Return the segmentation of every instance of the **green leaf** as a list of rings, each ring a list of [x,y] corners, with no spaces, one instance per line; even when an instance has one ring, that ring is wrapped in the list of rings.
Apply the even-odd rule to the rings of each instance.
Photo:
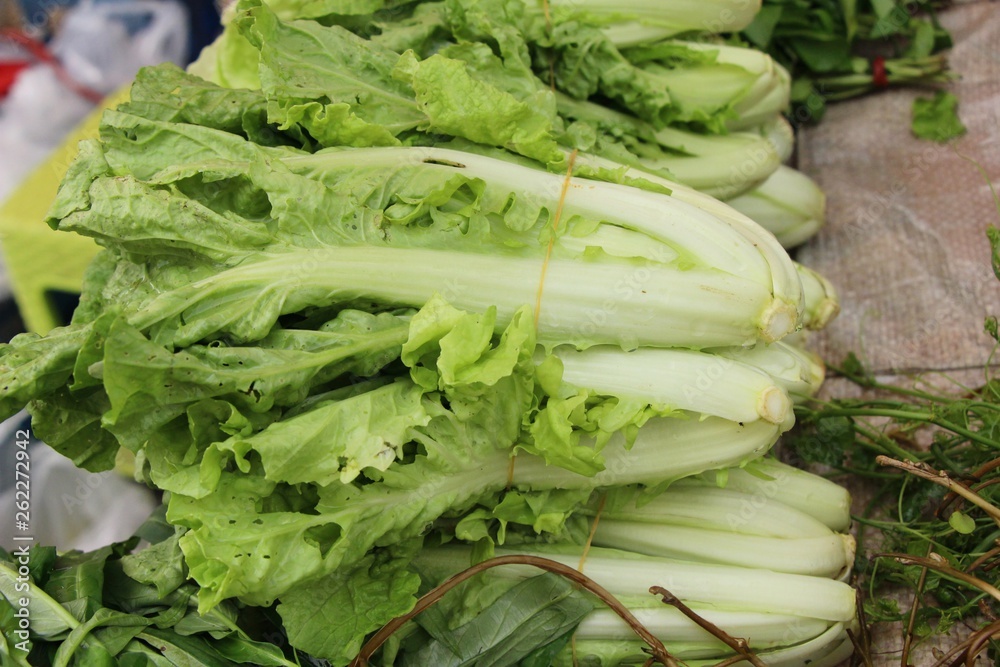
[[[172,632],[153,628],[148,628],[136,637],[146,642],[168,660],[170,664],[180,667],[234,667],[238,664],[218,652],[207,639],[195,636],[189,637],[178,635]]]
[[[1000,280],[1000,228],[990,224],[986,231],[991,249],[991,264],[995,276]]]
[[[420,62],[410,51],[402,55],[392,75],[411,86],[422,111],[428,116],[429,131],[461,137],[490,146],[504,146],[544,164],[564,162],[564,155],[551,135],[556,122],[554,95],[529,73],[525,81],[516,81],[518,95],[508,91],[511,74],[485,44],[462,45],[462,53],[454,47],[445,52],[449,57],[438,53]],[[468,105],[470,99],[489,100],[488,104]]]
[[[190,593],[185,596],[185,606],[178,605],[178,613],[181,617],[173,624],[170,618],[167,623],[157,625],[158,627],[169,628],[174,632],[180,635],[193,635],[207,632],[216,638],[230,636],[235,630],[238,614],[237,606],[233,601],[227,600],[214,607],[209,611],[201,613],[192,607],[195,601],[194,596],[196,589],[192,587]]]
[[[149,646],[137,640],[133,640],[117,657],[119,667],[177,667],[177,665]]]
[[[236,437],[215,445],[220,451],[233,452],[240,467],[246,464],[241,460],[250,450],[259,453],[266,476],[269,480],[292,483],[314,483],[325,486],[338,480],[342,483],[352,482],[364,469],[385,470],[402,456],[402,446],[410,440],[412,427],[427,425],[431,418],[421,405],[423,389],[404,380],[318,407],[309,411],[275,423],[265,430],[250,437]],[[208,467],[217,465],[214,460],[206,459]]]
[[[781,20],[784,9],[780,6],[773,5],[762,7],[755,17],[753,22],[741,32],[753,45],[765,51],[771,43],[774,30]]]
[[[963,512],[956,510],[949,517],[948,522],[951,527],[959,533],[966,535],[973,533],[976,527],[975,520]]]
[[[935,51],[936,43],[936,30],[934,26],[930,21],[917,19],[913,19],[912,23],[914,30],[910,43],[904,55],[910,58],[925,58],[931,55]]]
[[[102,607],[84,623],[76,627],[60,645],[53,658],[53,667],[67,667],[77,651],[81,651],[84,660],[74,660],[73,664],[81,664],[90,665],[105,664],[110,667],[114,664],[113,655],[97,637],[92,634],[95,629],[105,627],[131,628],[134,636],[140,633],[135,629],[148,627],[150,621],[138,615],[128,614]]]
[[[241,87],[222,87],[186,72],[170,63],[154,67],[145,67],[139,71],[131,88],[129,101],[118,107],[121,111],[156,120],[204,126],[242,135],[261,145],[273,145],[291,142],[293,138],[281,133],[267,122],[267,102],[262,92]],[[256,57],[250,63],[256,67]]]
[[[869,598],[865,599],[864,604],[865,612],[869,619],[876,622],[883,621],[893,622],[903,619],[903,613],[899,607],[898,601],[884,596],[880,596],[876,598]]]
[[[31,635],[44,639],[57,637],[79,625],[79,621],[61,605],[31,580],[24,581],[11,565],[0,563],[0,593],[8,602],[17,601],[20,608],[19,601],[23,598],[28,600],[27,608],[31,621]],[[27,590],[21,590],[27,584]]]
[[[179,546],[179,534],[175,535],[135,553],[122,557],[122,564],[125,574],[133,579],[142,583],[155,585],[159,596],[164,597],[182,585],[187,577],[187,572],[183,559],[183,554]]]
[[[19,334],[11,339],[9,343],[0,344],[0,386],[2,390],[0,397],[0,418],[5,419],[20,411],[29,400],[48,394],[67,384],[73,369],[77,353],[87,335],[86,328],[71,326],[50,331],[44,339],[35,334],[27,333]]]
[[[175,535],[177,531],[175,527],[169,524],[166,520],[166,504],[160,504],[139,527],[134,534],[152,545],[163,541]]]
[[[283,595],[278,608],[292,646],[309,654],[329,660],[335,666],[345,666],[359,652],[364,637],[394,618],[407,612],[414,606],[420,582],[419,576],[400,568],[398,563],[378,564],[369,556],[353,568],[343,568],[317,581],[309,582]]]
[[[32,645],[30,639],[17,633],[22,631],[14,607],[5,597],[0,596],[0,665],[18,667],[28,667],[27,657]],[[28,651],[21,650],[27,646]]]
[[[967,130],[957,115],[958,99],[954,94],[946,91],[938,91],[932,99],[916,98],[913,103],[911,128],[914,135],[920,138],[943,143],[965,134]]]
[[[280,648],[275,644],[254,641],[247,638],[231,635],[213,642],[213,646],[220,654],[237,663],[242,664],[254,665],[260,667],[289,667],[296,664],[286,660]]]
[[[557,656],[565,650],[570,644],[573,638],[575,632],[575,628],[566,632],[564,635],[536,648],[518,662],[518,667],[550,667],[555,661]]]
[[[835,467],[844,466],[846,453],[854,449],[855,435],[853,423],[849,417],[820,417],[811,427],[790,436],[788,445],[805,461]]]
[[[35,435],[79,467],[92,472],[103,472],[113,469],[120,446],[114,436],[102,428],[101,416],[110,407],[104,390],[99,387],[91,387],[76,391],[71,391],[65,388],[59,388],[48,396],[30,403],[28,409],[32,416]]]
[[[824,36],[824,39],[810,39],[802,38],[789,40],[790,45],[805,64],[808,69],[819,74],[850,68],[851,56],[851,44],[845,39],[839,39],[834,36]]]
[[[988,316],[984,322],[984,329],[996,342],[1000,343],[1000,325],[996,316]]]
[[[44,587],[46,592],[61,603],[66,604],[77,600],[86,599],[98,607],[102,606],[103,600],[104,572],[106,562],[111,558],[115,558],[123,551],[119,545],[111,545],[85,553],[74,551],[60,555],[55,562]]]
[[[538,652],[554,643],[560,647],[565,643],[567,636],[594,607],[593,603],[577,593],[574,585],[563,578],[549,572],[520,582],[487,607],[470,621],[452,630],[444,631],[439,627],[434,627],[432,633],[435,639],[416,652],[407,655],[403,663],[404,667],[431,665],[442,667],[499,667],[516,664],[533,653],[538,661]]]
[[[859,358],[854,352],[850,352],[841,364],[843,371],[850,377],[856,381],[861,380],[868,380],[872,377],[870,372]]]

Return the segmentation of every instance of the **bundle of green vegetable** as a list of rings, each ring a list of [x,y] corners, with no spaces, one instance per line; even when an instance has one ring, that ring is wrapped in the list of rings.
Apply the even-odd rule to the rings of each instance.
[[[821,120],[828,102],[846,99],[893,86],[943,83],[951,79],[944,51],[951,47],[951,37],[937,20],[933,10],[947,3],[934,0],[765,0],[753,23],[742,31],[741,36],[777,59],[792,73],[795,81],[792,91],[793,117],[798,123]]]
[[[276,611],[292,648],[344,666],[378,626],[409,610],[437,575],[503,544],[579,559],[591,525],[608,511],[592,539],[608,548],[583,563],[674,641],[668,649],[695,659],[723,659],[735,653],[727,642],[615,580],[622,561],[648,585],[671,589],[781,665],[844,652],[854,593],[841,581],[851,562],[846,492],[823,480],[761,458],[793,421],[792,404],[816,392],[824,372],[812,355],[779,340],[803,327],[820,328],[836,313],[836,295],[824,278],[792,262],[771,233],[706,194],[672,183],[657,164],[636,166],[596,140],[603,111],[582,98],[600,94],[669,142],[668,120],[709,132],[773,122],[788,85],[779,68],[736,66],[722,48],[660,39],[619,48],[609,35],[644,13],[613,12],[604,23],[578,13],[541,15],[522,3],[370,3],[351,16],[308,4],[324,21],[285,20],[265,5],[245,0],[211,59],[217,80],[253,86],[229,89],[168,66],[141,72],[128,103],[104,115],[99,141],[84,142],[49,214],[52,228],[91,236],[105,248],[90,269],[72,325],[42,337],[23,335],[0,348],[0,408],[8,415],[28,404],[37,434],[84,469],[110,469],[122,447],[135,454],[138,477],[167,494],[166,519],[177,531],[147,556],[178,576],[168,595],[190,577],[203,614],[232,602]],[[470,625],[424,621],[383,651],[383,664],[485,664],[458,657],[491,616],[555,621],[515,623],[471,654],[493,653],[497,664],[562,664],[579,623],[579,647],[604,666],[645,658],[639,645],[603,631],[602,613],[570,586],[539,597],[539,580],[520,588],[504,577],[474,596],[487,613]],[[74,639],[51,664],[84,645],[133,653],[120,664],[179,664],[132,618],[133,635],[97,632],[107,614],[81,603],[77,625],[35,635],[31,664],[42,664],[66,629]],[[568,96],[579,120],[567,124],[557,96],[536,72],[539,57]],[[810,587],[805,606],[759,599],[765,589]],[[706,582],[726,577],[758,586],[712,593]],[[426,550],[446,540],[476,545],[443,554]],[[215,646],[206,665],[240,663]],[[682,82],[692,78],[717,81],[697,95]],[[683,11],[653,26],[683,25]],[[250,49],[258,69],[235,63]],[[752,133],[723,137],[737,147]],[[359,27],[380,28],[369,40]]]
[[[705,3],[702,9],[635,3],[589,3],[541,12],[535,3],[521,0],[395,3],[376,12],[381,3],[366,5],[364,18],[332,5],[319,9],[310,4],[305,14],[322,17],[322,22],[283,23],[252,9],[231,20],[224,35],[191,67],[192,71],[220,85],[263,89],[270,121],[322,145],[390,145],[434,142],[423,133],[451,135],[500,146],[564,172],[565,152],[574,149],[606,159],[617,168],[663,176],[727,200],[758,188],[791,154],[792,132],[781,114],[788,106],[791,81],[786,71],[761,51],[729,45],[707,34],[705,16],[730,17],[733,30],[742,24],[752,3]],[[823,200],[815,197],[816,186],[803,176],[783,183],[790,197],[813,198],[809,216],[795,236],[787,233],[787,215],[757,206],[758,223],[792,241],[807,238],[822,219]],[[662,39],[664,27],[678,22],[687,27],[690,40]],[[484,102],[475,109],[462,105],[469,95]],[[276,10],[293,17],[291,5]],[[455,114],[466,115],[466,122],[456,122]]]

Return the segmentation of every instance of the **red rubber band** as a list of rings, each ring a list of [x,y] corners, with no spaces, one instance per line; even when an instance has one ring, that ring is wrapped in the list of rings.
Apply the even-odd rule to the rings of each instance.
[[[878,56],[872,62],[872,77],[873,85],[877,88],[887,88],[890,84],[885,65],[885,57]]]
[[[19,73],[31,64],[27,61],[0,61],[0,100],[5,97],[13,85]]]
[[[27,51],[38,61],[52,67],[58,79],[74,92],[89,101],[96,104],[101,102],[104,97],[102,93],[77,82],[73,79],[54,55],[48,49],[44,44],[15,29],[3,28],[0,31],[0,38],[5,38],[19,45]]]

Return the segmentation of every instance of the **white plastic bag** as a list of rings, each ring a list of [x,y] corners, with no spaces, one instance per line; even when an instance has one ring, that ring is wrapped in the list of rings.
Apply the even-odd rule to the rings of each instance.
[[[141,67],[165,62],[184,63],[188,47],[188,16],[184,6],[173,0],[130,0],[114,1],[84,0],[67,12],[49,48],[74,83],[101,94],[107,94],[132,80]],[[21,72],[0,108],[0,202],[8,196],[28,173],[61,143],[66,134],[81,121],[95,104],[72,90],[50,64],[38,63]]]
[[[113,471],[92,473],[76,468],[73,463],[46,445],[30,437],[30,426],[25,412],[0,424],[0,506],[5,510],[0,515],[0,545],[9,550],[21,545],[37,545],[55,546],[61,551],[73,549],[88,551],[129,538],[159,504],[154,492]]]
[[[107,94],[131,80],[141,67],[166,62],[183,64],[188,48],[188,19],[186,9],[176,2],[161,0],[101,1],[97,0],[84,0],[67,13],[51,46],[52,51],[75,81],[93,90]]]

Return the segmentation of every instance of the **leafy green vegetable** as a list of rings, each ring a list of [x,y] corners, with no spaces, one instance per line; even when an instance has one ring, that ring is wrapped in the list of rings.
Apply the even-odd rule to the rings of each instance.
[[[604,539],[668,486],[702,473],[691,489],[731,478],[734,493],[780,477],[779,508],[743,526],[738,557],[723,554],[726,531],[702,526],[704,544],[677,556],[715,564],[668,563],[685,574],[682,593],[718,621],[744,628],[761,650],[816,652],[842,640],[855,603],[835,577],[849,559],[844,491],[758,460],[792,424],[792,403],[815,392],[823,372],[808,354],[778,341],[801,327],[822,327],[836,311],[836,294],[821,277],[796,265],[771,234],[734,210],[667,177],[733,196],[764,183],[790,151],[789,128],[778,117],[790,95],[787,72],[761,53],[689,33],[710,16],[709,2],[677,8],[554,2],[549,11],[519,0],[433,2],[241,0],[222,39],[194,67],[211,81],[166,66],[142,72],[127,104],[105,113],[98,138],[83,143],[46,220],[53,229],[90,236],[105,248],[90,270],[73,324],[45,338],[22,337],[0,348],[0,408],[12,412],[27,404],[46,439],[81,465],[108,469],[123,446],[134,453],[138,478],[166,493],[167,510],[143,531],[155,544],[135,554],[130,543],[86,555],[39,556],[38,603],[52,612],[51,635],[34,632],[49,662],[136,665],[284,665],[306,659],[346,665],[371,631],[412,608],[432,577],[424,562],[431,543],[476,540],[476,556],[520,542],[564,542],[542,551],[575,560],[596,501],[606,492],[634,501],[614,503]],[[579,623],[601,642],[631,638],[611,614],[547,577],[541,586],[502,581],[458,613],[431,614],[385,650],[386,662],[501,665],[558,662]],[[677,610],[646,599],[635,604],[684,656],[730,654]],[[616,552],[610,560],[640,573],[621,587],[630,604],[661,577],[662,561]],[[753,3],[726,7],[732,28],[747,24]],[[755,534],[783,520],[795,525],[780,536]],[[785,572],[766,572],[776,551],[784,552]],[[752,597],[735,593],[750,572]],[[797,603],[789,592],[799,584],[808,592]]]
[[[958,100],[953,93],[945,91],[938,91],[933,98],[929,99],[918,98],[914,100],[912,112],[912,131],[917,137],[943,143],[965,134],[967,130],[957,115]]]
[[[259,620],[252,620],[230,609],[226,623],[212,624],[194,612],[194,589],[183,576],[174,585],[157,588],[125,573],[131,571],[163,570],[186,573],[182,557],[174,539],[131,554],[138,540],[134,539],[87,553],[70,552],[48,562],[45,568],[26,576],[19,566],[23,558],[11,556],[0,564],[0,623],[4,629],[3,664],[61,667],[68,665],[176,665],[212,667],[248,664],[275,667],[295,666],[275,645],[253,640],[243,627],[255,626],[259,630]],[[51,551],[50,547],[34,547],[27,553],[34,557]],[[27,656],[18,646],[30,646]],[[221,619],[218,609],[212,615]]]
[[[400,568],[401,562],[375,563],[373,558],[368,558],[351,567],[342,569],[318,583],[305,584],[284,596],[278,610],[289,632],[289,639],[293,645],[312,654],[323,656],[337,664],[346,664],[359,652],[364,636],[374,631],[393,618],[410,610],[420,583],[418,575]]]
[[[765,0],[753,23],[740,33],[743,38],[771,55],[791,72],[793,80],[791,117],[796,124],[821,120],[828,102],[854,97],[891,86],[942,82],[950,79],[946,58],[941,52],[951,46],[951,38],[934,16],[935,3],[925,0]]]
[[[439,607],[420,616],[419,625],[434,638],[415,651],[404,655],[401,666],[440,665],[444,667],[476,666],[481,667],[520,664],[530,654],[546,649],[553,655],[566,644],[567,636],[585,615],[594,609],[592,601],[575,594],[573,585],[561,578],[549,573],[524,580],[506,591],[481,614],[453,630]]]

